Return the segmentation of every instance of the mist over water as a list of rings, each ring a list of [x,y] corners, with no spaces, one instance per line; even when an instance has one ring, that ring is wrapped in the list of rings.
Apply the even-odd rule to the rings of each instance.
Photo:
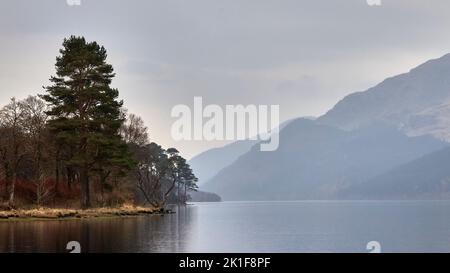
[[[450,217],[447,212],[450,208],[450,201],[301,201],[297,202],[245,202],[197,203],[184,207],[174,208],[177,213],[171,215],[122,218],[110,218],[81,220],[0,222],[0,252],[68,252],[65,245],[70,241],[80,241],[83,252],[322,252],[368,252],[365,247],[369,241],[379,241],[383,252],[450,252]]]

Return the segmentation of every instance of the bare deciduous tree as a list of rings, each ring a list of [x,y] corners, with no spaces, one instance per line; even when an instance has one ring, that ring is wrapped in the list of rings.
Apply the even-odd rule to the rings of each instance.
[[[23,113],[18,101],[14,98],[12,98],[9,104],[3,107],[0,111],[0,161],[4,177],[6,184],[7,198],[9,206],[14,206],[15,196],[15,188],[20,164],[21,164],[25,156],[24,134],[23,123]]]
[[[134,144],[138,146],[144,146],[149,144],[148,129],[145,124],[142,118],[136,115],[132,114],[127,115],[125,110],[124,116],[126,114],[126,120],[120,129],[120,133],[124,141],[128,144]]]
[[[24,100],[18,103],[22,113],[22,124],[26,138],[26,149],[32,165],[32,169],[33,177],[32,181],[35,186],[36,198],[36,205],[41,206],[44,201],[52,196],[53,188],[48,185],[49,170],[51,170],[51,156],[52,151],[51,146],[47,145],[49,140],[48,131],[46,125],[48,117],[46,113],[48,110],[45,102],[34,96],[30,96]]]

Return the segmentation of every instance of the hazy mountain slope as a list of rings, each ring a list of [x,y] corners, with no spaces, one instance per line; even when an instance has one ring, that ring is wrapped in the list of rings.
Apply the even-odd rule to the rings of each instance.
[[[190,191],[189,194],[190,197],[189,202],[221,202],[221,197],[216,194],[207,192],[199,191]]]
[[[350,132],[333,127],[319,124],[314,121],[301,119],[292,122],[281,131],[279,150],[272,152],[261,152],[256,145],[251,151],[237,159],[233,164],[226,168],[204,185],[202,189],[217,193],[225,200],[281,200],[304,199],[319,199],[336,198],[340,190],[385,172],[395,166],[401,165],[425,154],[442,148],[445,144],[430,137],[418,137],[410,138],[394,129],[377,124],[364,129]]]
[[[219,172],[220,170],[229,165],[234,161],[241,155],[246,153],[250,150],[252,146],[259,142],[256,140],[247,140],[243,141],[237,141],[223,147],[211,149],[204,152],[196,156],[187,162],[192,168],[195,174],[199,179],[199,185],[201,186],[207,181]]]
[[[343,192],[342,196],[346,198],[381,199],[388,199],[435,198],[446,198],[450,197],[450,148],[446,148],[421,157],[411,162],[391,170],[364,183],[353,186]]]
[[[246,140],[242,141],[237,141],[227,145],[223,147],[211,149],[204,152],[194,157],[188,161],[199,181],[199,185],[201,186],[211,178],[216,175],[219,171],[228,166],[232,163],[238,158],[242,155],[250,151],[251,147],[259,143],[259,140]],[[290,121],[286,121],[280,125],[280,129],[284,128]]]
[[[222,170],[205,185],[205,189],[220,194],[224,200],[269,200],[338,198],[344,189],[349,189],[399,166],[412,161],[426,154],[441,149],[447,144],[436,139],[450,141],[450,55],[446,55],[441,58],[429,61],[404,74],[387,79],[378,85],[364,92],[355,93],[346,97],[325,115],[314,121],[299,120],[291,123],[281,133],[279,150],[269,153],[260,151],[254,147],[228,167]],[[390,184],[385,184],[386,190],[385,194],[389,195]],[[422,169],[424,173],[431,172],[431,164],[429,171]]]
[[[364,92],[355,93],[346,97],[325,115],[317,119],[321,123],[334,126],[347,130],[351,130],[363,127],[373,122],[382,122],[390,124],[413,136],[430,134],[438,138],[450,141],[450,114],[450,54],[437,59],[429,61],[412,70],[408,73],[387,79],[378,85]]]

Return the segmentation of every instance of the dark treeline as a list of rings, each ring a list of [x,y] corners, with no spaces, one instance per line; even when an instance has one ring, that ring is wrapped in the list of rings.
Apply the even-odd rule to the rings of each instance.
[[[130,114],[123,108],[123,102],[118,99],[119,91],[110,86],[115,75],[112,66],[106,62],[107,56],[106,49],[95,42],[88,42],[82,37],[73,36],[65,40],[56,61],[56,75],[50,79],[51,85],[46,87],[42,95],[29,97],[22,100],[11,99],[10,103],[0,109],[0,197],[3,204],[9,208],[34,205],[41,206],[59,206],[88,208],[92,206],[112,206],[127,203],[144,203],[161,208],[169,202],[185,203],[189,199],[188,192],[196,189],[197,179],[189,166],[176,149],[164,149],[156,143],[150,143],[147,130],[142,119],[136,115]]]

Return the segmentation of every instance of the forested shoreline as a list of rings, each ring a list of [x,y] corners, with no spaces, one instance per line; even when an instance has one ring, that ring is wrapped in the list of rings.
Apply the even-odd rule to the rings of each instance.
[[[142,118],[127,111],[118,97],[120,92],[110,86],[115,75],[112,65],[108,64],[106,49],[95,42],[88,42],[82,37],[71,36],[64,41],[55,65],[56,74],[50,78],[51,85],[44,87],[42,94],[21,99],[12,98],[9,103],[0,109],[0,192],[1,210],[9,210],[40,207],[86,209],[94,207],[115,207],[129,204],[163,208],[169,203],[185,203],[189,198],[188,192],[197,189],[197,180],[190,167],[175,148],[164,149],[156,143],[150,142],[148,130]]]

